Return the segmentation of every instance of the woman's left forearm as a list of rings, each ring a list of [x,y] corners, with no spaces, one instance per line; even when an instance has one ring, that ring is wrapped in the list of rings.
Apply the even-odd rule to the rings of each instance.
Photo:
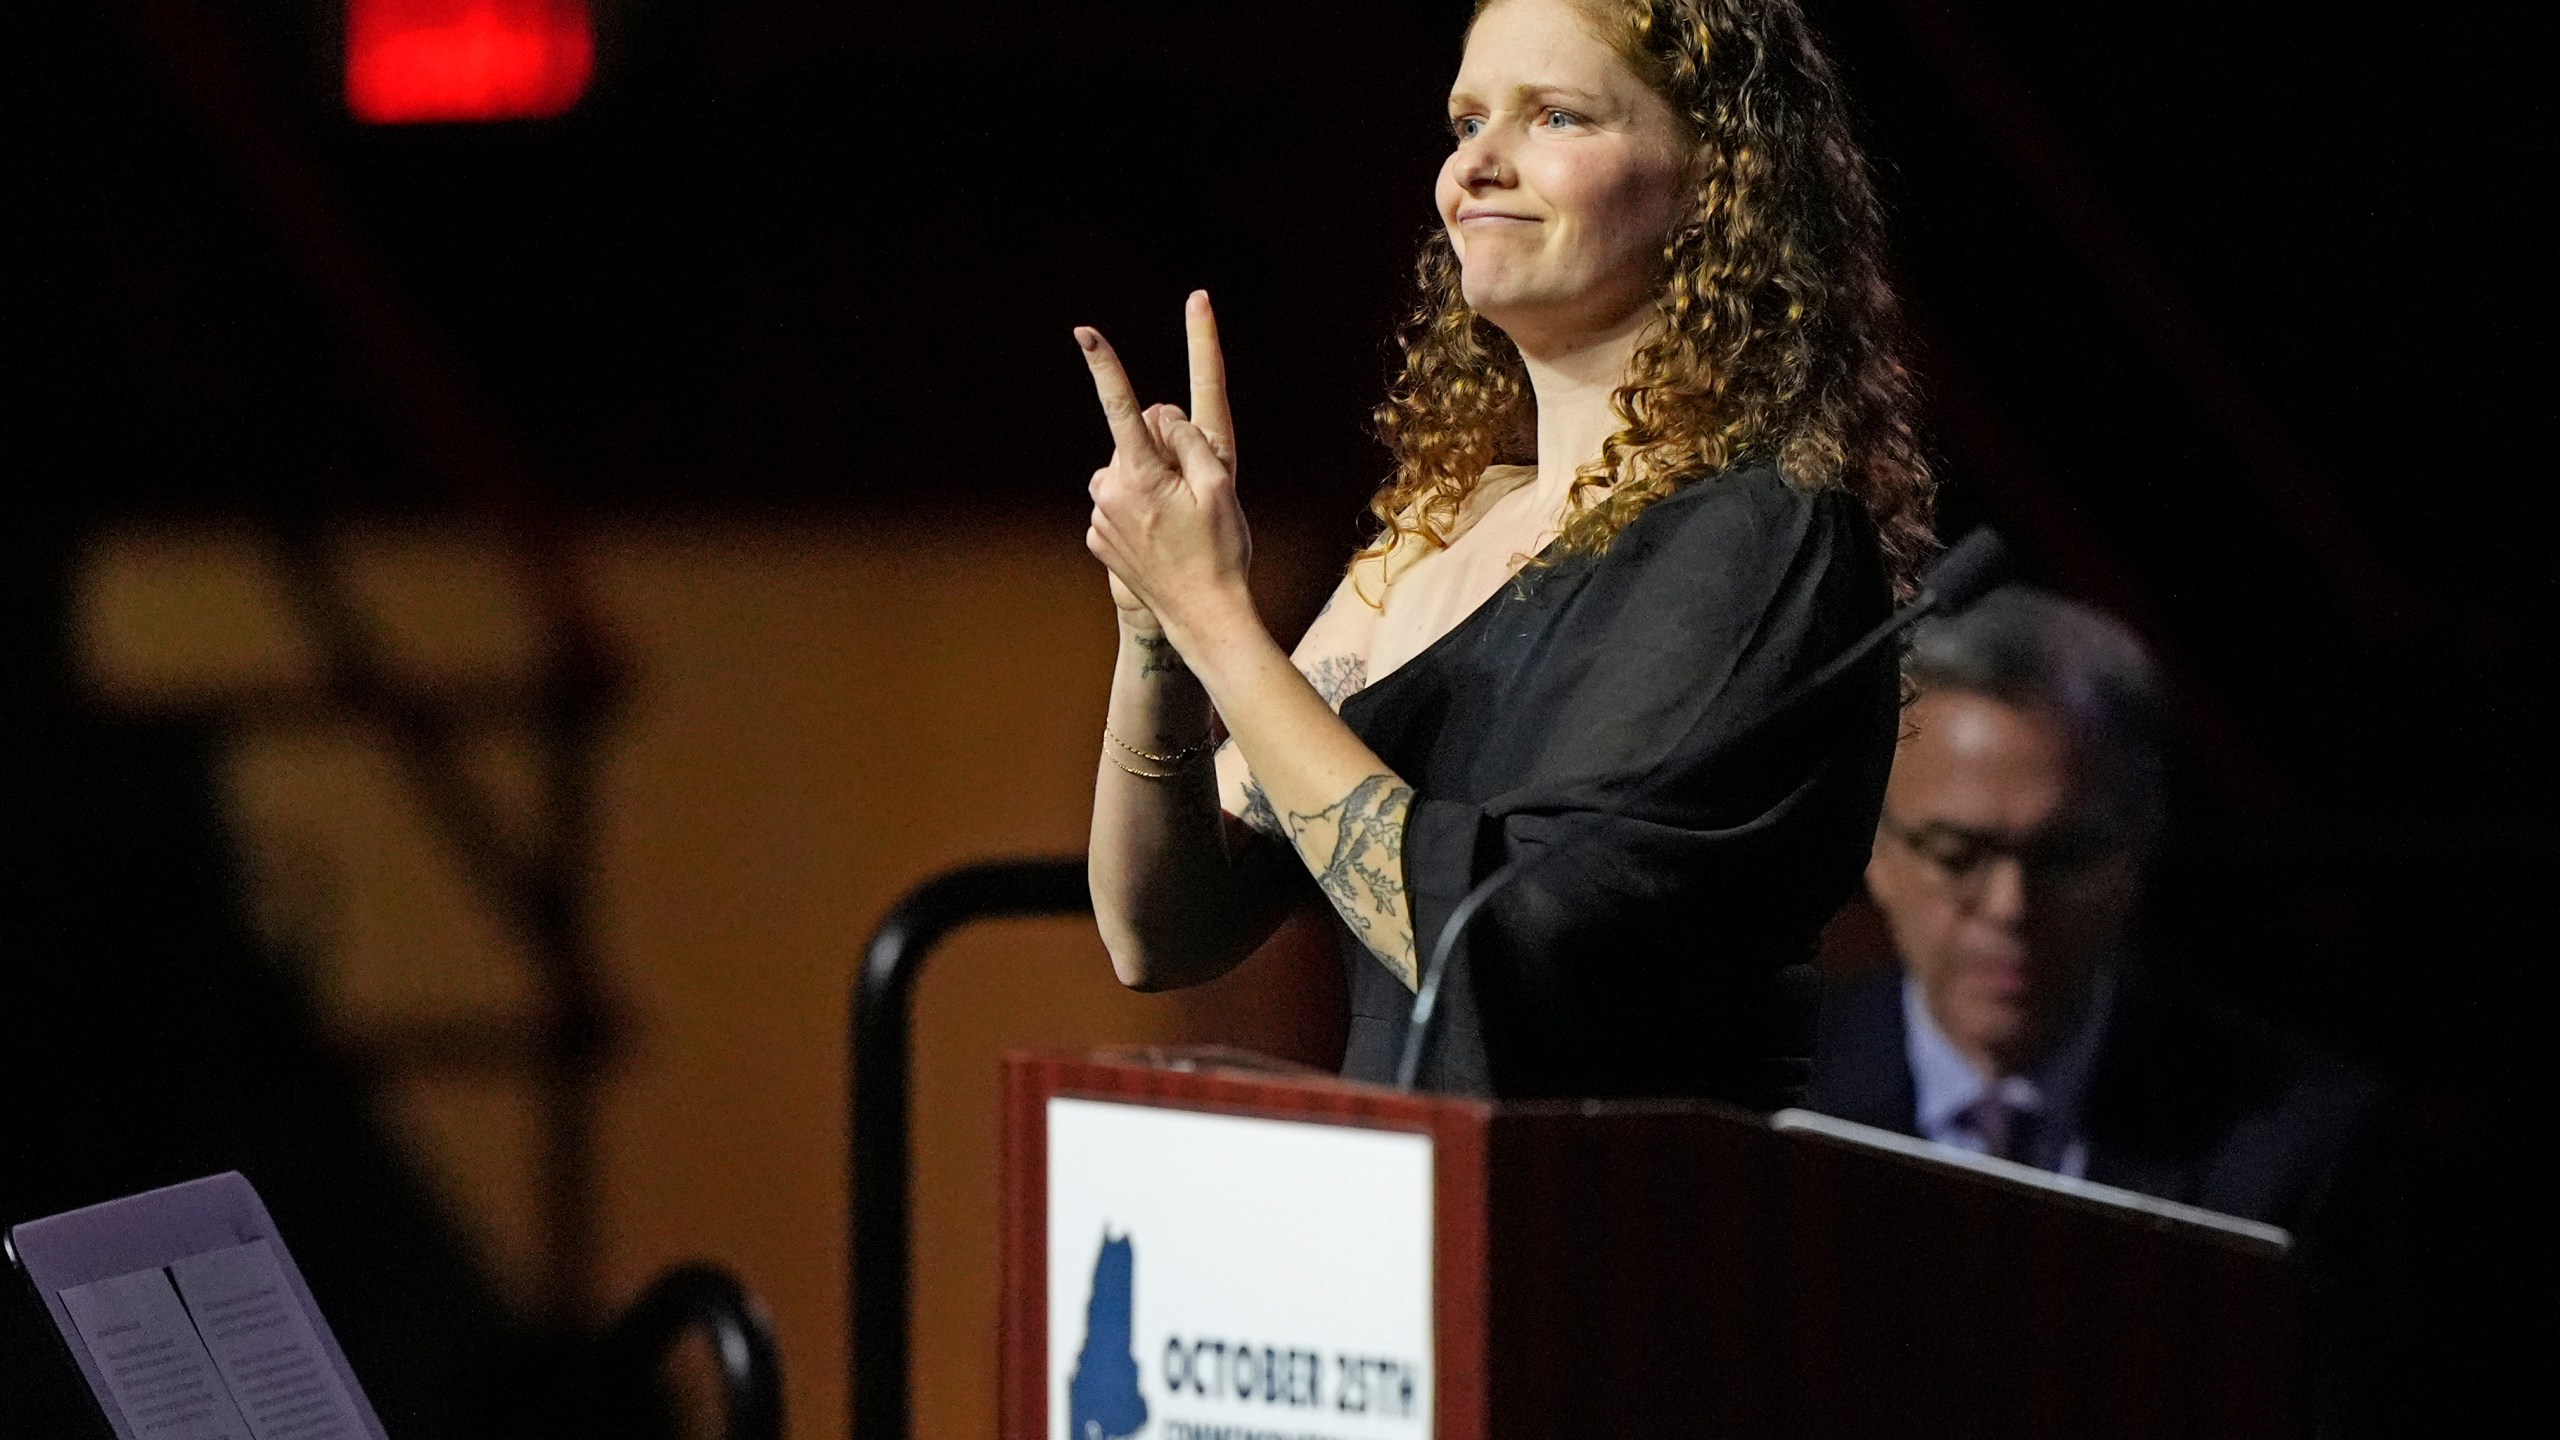
[[[1089,326],[1077,332],[1114,438],[1114,460],[1093,476],[1087,546],[1158,623],[1215,705],[1262,794],[1248,797],[1246,821],[1258,819],[1261,799],[1345,923],[1410,986],[1414,983],[1415,949],[1402,860],[1403,831],[1412,793],[1334,714],[1263,628],[1246,587],[1252,548],[1236,488],[1222,354],[1206,294],[1197,292],[1185,306],[1192,361],[1193,415],[1166,405],[1141,407],[1114,350]]]
[[[1166,622],[1179,651],[1208,692],[1284,833],[1345,923],[1409,988],[1416,984],[1416,945],[1402,857],[1404,831],[1413,791],[1335,714],[1264,628],[1248,596],[1239,591],[1187,606]]]

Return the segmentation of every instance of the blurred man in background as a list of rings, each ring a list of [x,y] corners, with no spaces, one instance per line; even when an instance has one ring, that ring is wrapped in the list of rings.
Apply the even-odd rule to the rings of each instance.
[[[2149,657],[2127,629],[2086,606],[2016,586],[1918,632],[1905,668],[1915,689],[1866,875],[1901,964],[1834,988],[1825,1000],[1808,1107],[1843,1118],[2292,1230],[2298,1238],[2325,1328],[2327,1411],[2384,1419],[2363,1387],[2351,1403],[2339,1392],[2381,1339],[2395,1185],[2380,1178],[2380,1094],[2357,1072],[2313,1058],[2171,987],[2140,965],[2134,929],[2145,865],[2163,827],[2163,706]]]

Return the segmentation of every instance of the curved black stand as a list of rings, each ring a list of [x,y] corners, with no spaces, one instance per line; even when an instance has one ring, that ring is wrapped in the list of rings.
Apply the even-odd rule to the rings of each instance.
[[[654,1280],[621,1316],[605,1337],[604,1350],[614,1371],[627,1377],[653,1374],[685,1332],[698,1328],[709,1338],[720,1375],[725,1440],[782,1440],[783,1402],[779,1353],[769,1316],[752,1294],[729,1272],[710,1265],[696,1264],[674,1267]]]
[[[851,1130],[848,1250],[851,1313],[850,1386],[853,1440],[905,1440],[910,1432],[910,1101],[913,995],[926,958],[951,932],[979,920],[1089,914],[1086,862],[1081,856],[984,863],[946,872],[916,887],[888,913],[867,946],[852,1002],[850,1025]]]

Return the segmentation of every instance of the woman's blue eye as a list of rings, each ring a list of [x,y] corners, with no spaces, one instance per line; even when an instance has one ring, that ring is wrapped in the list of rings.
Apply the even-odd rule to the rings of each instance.
[[[1482,129],[1482,119],[1475,117],[1464,117],[1453,121],[1452,129],[1459,140],[1470,139]]]
[[[1561,110],[1548,110],[1540,119],[1551,128],[1559,128],[1580,123],[1579,117]]]

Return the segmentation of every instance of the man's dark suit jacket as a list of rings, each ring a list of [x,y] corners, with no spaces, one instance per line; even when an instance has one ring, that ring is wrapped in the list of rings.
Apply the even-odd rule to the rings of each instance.
[[[2136,973],[2122,977],[2088,1086],[2082,1119],[2089,1180],[2303,1232],[2318,1228],[2334,1185],[2372,1131],[2380,1107],[2377,1087],[2343,1066],[2306,1059]],[[1899,970],[1855,980],[1825,993],[1807,1107],[1841,1118],[1917,1136],[1915,1086],[1908,1062]]]
[[[2398,1395],[2373,1366],[2389,1369],[2401,1284],[2398,1162],[2387,1142],[2380,1088],[2349,1067],[2312,1058],[2135,971],[2121,976],[2080,1116],[2089,1180],[2286,1228],[2295,1234],[2321,1336],[2324,1433],[2389,1433]],[[1916,1136],[1915,1084],[1908,1064],[1900,971],[1893,968],[1825,991],[1807,1109]]]

